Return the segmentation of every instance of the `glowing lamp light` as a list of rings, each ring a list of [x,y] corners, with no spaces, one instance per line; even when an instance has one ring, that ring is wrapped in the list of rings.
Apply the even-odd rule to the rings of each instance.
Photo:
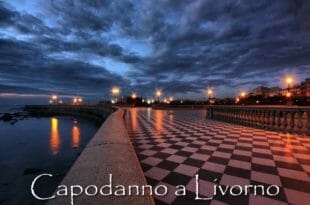
[[[236,102],[237,104],[240,100],[240,98],[236,98]]]
[[[159,90],[156,91],[156,96],[159,97],[162,95],[162,92]]]
[[[78,101],[78,99],[77,98],[73,98],[73,103],[77,103]]]
[[[147,100],[147,104],[151,104],[151,100]]]
[[[207,93],[209,96],[213,94],[213,90],[212,89],[208,89],[207,92]]]
[[[240,96],[243,97],[247,96],[246,95],[246,93],[245,92],[241,92]]]
[[[113,95],[116,95],[114,96],[119,95],[120,92],[120,88],[118,87],[113,87],[111,91]]]
[[[136,99],[137,98],[137,94],[136,93],[132,93],[131,97],[133,98],[131,99]]]
[[[56,95],[52,95],[51,98],[53,100],[57,100],[58,98],[58,96]]]
[[[79,101],[77,102],[81,102],[80,103],[84,100],[81,98],[76,99]]]
[[[171,97],[170,96],[169,101],[173,101],[174,99],[175,98]]]
[[[291,77],[287,77],[286,79],[286,83],[289,84],[291,84],[293,82],[293,78]]]
[[[49,104],[52,104],[54,102],[51,100],[49,100]]]
[[[61,100],[58,102],[61,104],[64,102]]]
[[[290,98],[292,94],[289,92],[287,92],[286,95],[287,98]]]

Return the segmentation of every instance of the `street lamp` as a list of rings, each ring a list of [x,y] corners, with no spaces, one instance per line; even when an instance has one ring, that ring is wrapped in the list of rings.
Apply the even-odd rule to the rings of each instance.
[[[158,103],[162,94],[161,90],[157,90],[156,93],[157,99],[158,97]]]
[[[114,96],[115,96],[119,95],[120,91],[120,88],[118,87],[113,87],[111,91]]]
[[[241,92],[240,95],[243,99],[246,95],[246,93],[245,92]]]
[[[293,81],[293,78],[289,76],[286,78],[286,82],[288,86],[288,89]]]
[[[137,94],[133,92],[131,96],[132,99],[136,99],[137,98]]]
[[[235,103],[236,101],[236,104],[240,102],[240,98],[238,97],[237,96]]]
[[[290,89],[291,86],[293,82],[293,78],[291,76],[287,76],[285,80],[287,84],[287,94],[290,93],[289,95],[291,96]]]
[[[285,79],[287,85],[287,89],[286,96],[288,99],[287,104],[290,105],[292,104],[292,98],[291,100],[292,95],[292,91],[291,93],[290,89],[292,85],[294,80],[292,76],[287,76]]]
[[[78,99],[77,98],[73,98],[73,102],[75,105],[78,101]]]
[[[207,91],[207,93],[209,97],[210,98],[213,93],[213,90],[209,88]]]
[[[116,103],[118,100],[118,96],[120,93],[120,88],[115,86],[114,88],[113,86],[111,92],[114,97],[116,97]]]
[[[212,104],[211,103],[211,100],[210,100],[212,96],[213,92],[214,91],[210,88],[209,87],[207,91],[208,99],[208,103]]]
[[[53,100],[57,100],[58,98],[58,96],[56,95],[52,95],[51,98]]]

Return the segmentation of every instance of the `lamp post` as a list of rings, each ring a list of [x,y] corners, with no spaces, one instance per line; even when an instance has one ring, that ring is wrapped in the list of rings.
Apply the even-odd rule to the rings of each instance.
[[[291,77],[287,77],[286,80],[287,86],[288,84],[288,89],[289,89],[292,82],[293,82],[293,78]]]
[[[212,96],[213,92],[213,91],[210,87],[207,91],[208,99],[208,103],[212,104],[211,103],[210,100]]]
[[[113,97],[117,98],[116,99],[116,103],[118,101],[118,97],[120,93],[120,88],[118,87],[112,87],[111,94],[112,92]]]
[[[290,93],[290,88],[293,81],[293,78],[292,77],[288,77],[286,78],[287,88],[287,93]]]
[[[58,96],[57,95],[53,95],[50,97],[49,104],[55,104],[53,103],[57,104]]]
[[[287,76],[285,80],[287,84],[287,90],[286,97],[288,98],[287,105],[292,105],[292,98],[291,100],[292,94],[290,90],[291,86],[293,82],[293,78],[291,76]]]
[[[137,95],[134,91],[131,95],[132,100],[133,99],[136,99],[137,97]]]
[[[241,92],[240,95],[243,99],[246,95],[246,93],[245,92]]]
[[[243,106],[245,101],[244,98],[245,100],[246,95],[247,95],[245,91],[242,91],[240,94],[240,96],[239,103],[242,98],[244,100],[240,103],[242,103]]]
[[[157,90],[156,92],[156,96],[159,103],[160,102],[160,98],[162,94],[161,90]]]
[[[236,105],[237,104],[240,102],[240,98],[238,96],[235,101]]]

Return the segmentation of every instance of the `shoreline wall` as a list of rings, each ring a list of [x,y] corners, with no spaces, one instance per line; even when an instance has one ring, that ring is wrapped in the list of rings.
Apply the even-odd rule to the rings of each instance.
[[[124,109],[120,108],[111,114],[110,115],[101,126],[70,169],[60,184],[61,185],[66,185],[68,188],[72,185],[80,185],[85,188],[89,185],[95,185],[100,188],[100,187],[109,183],[109,174],[113,174],[113,185],[122,185],[126,187],[130,185],[137,185],[140,187],[147,184],[145,177],[127,132],[126,126],[123,118],[125,113]],[[133,196],[103,196],[98,193],[96,196],[86,196],[84,193],[79,196],[74,197],[74,205],[80,205],[89,204],[96,205],[103,204],[120,205],[124,204],[147,205],[154,205],[155,203],[153,197],[148,194],[142,196],[131,195]],[[52,199],[47,202],[47,205],[70,204],[70,196],[56,196],[56,198]]]
[[[58,116],[66,115],[67,116],[79,116],[94,121],[99,125],[100,125],[106,120],[108,116],[116,110],[116,108],[112,107],[93,106],[79,105],[30,105],[26,105],[24,109],[24,111],[28,112],[32,117],[48,117],[57,115]]]

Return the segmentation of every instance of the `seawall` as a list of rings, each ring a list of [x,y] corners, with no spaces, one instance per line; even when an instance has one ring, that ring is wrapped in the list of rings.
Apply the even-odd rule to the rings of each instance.
[[[124,120],[125,109],[79,106],[26,106],[24,110],[36,116],[63,115],[78,115],[84,117],[89,117],[98,120],[103,120],[108,116],[84,150],[67,173],[60,185],[66,185],[69,190],[71,185],[79,185],[85,188],[90,185],[96,185],[98,188],[109,183],[109,174],[113,174],[113,185],[122,185],[126,187],[133,185],[137,185],[140,187],[147,185],[142,169],[128,135]],[[99,193],[94,196],[88,196],[84,193],[79,196],[74,196],[74,205],[81,205],[88,204],[92,205],[111,204],[120,205],[124,204],[147,205],[151,205],[155,204],[152,196],[148,194],[143,195],[121,196],[116,196],[113,194],[109,196],[103,196]],[[48,205],[71,204],[70,196],[56,196],[56,198],[52,199],[47,202]],[[116,110],[111,114],[112,110]]]

